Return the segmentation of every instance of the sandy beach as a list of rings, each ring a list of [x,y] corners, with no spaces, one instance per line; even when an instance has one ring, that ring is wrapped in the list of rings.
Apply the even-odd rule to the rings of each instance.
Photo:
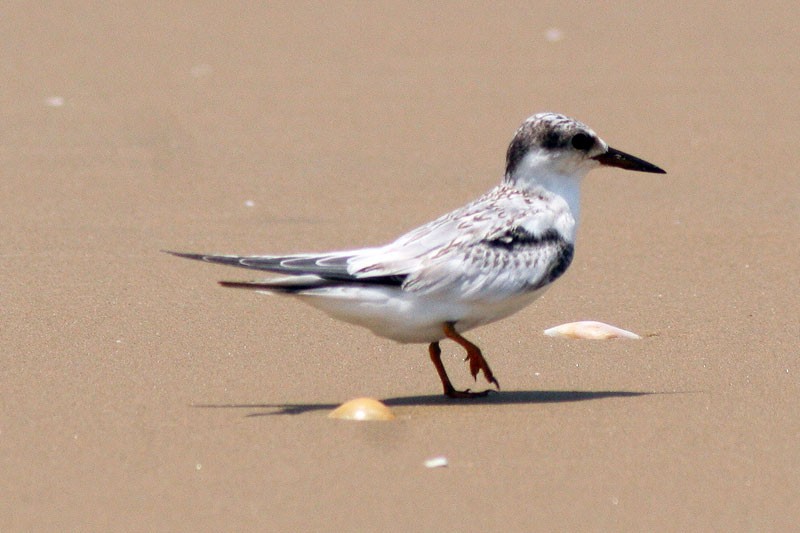
[[[797,408],[800,368],[800,195],[797,174],[800,114],[796,3],[613,3],[600,7],[555,2],[503,4],[421,3],[129,3],[124,6],[70,2],[7,5],[0,26],[4,46],[0,98],[0,290],[2,363],[0,367],[0,531],[790,531],[800,522],[800,413]],[[176,259],[160,249],[248,254],[333,250],[381,244],[476,197],[500,182],[510,136],[526,116],[550,109],[590,124],[611,145],[666,168],[667,176],[599,169],[583,183],[581,223],[572,267],[541,299],[512,318],[472,331],[503,387],[500,393],[470,402],[446,400],[424,345],[400,345],[337,321],[296,301],[221,288],[218,279],[250,279],[251,272]],[[600,320],[641,334],[642,340],[579,341],[545,337],[542,330],[576,320]],[[362,396],[384,400],[398,418],[381,424],[329,420],[326,415],[345,400]],[[458,346],[445,342],[442,356],[456,387],[474,387]],[[426,459],[446,456],[445,468],[425,468]]]

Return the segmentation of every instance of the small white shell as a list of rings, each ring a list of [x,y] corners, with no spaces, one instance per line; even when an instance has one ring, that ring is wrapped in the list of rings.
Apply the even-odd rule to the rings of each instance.
[[[383,421],[396,419],[391,410],[384,404],[377,400],[369,398],[355,398],[344,403],[328,414],[328,418],[337,419],[363,421]]]
[[[551,337],[600,340],[616,338],[641,339],[640,336],[634,333],[605,323],[594,321],[580,321],[560,325],[545,330],[544,334]]]
[[[438,456],[427,459],[423,465],[427,468],[439,468],[448,466],[448,459],[444,456]]]

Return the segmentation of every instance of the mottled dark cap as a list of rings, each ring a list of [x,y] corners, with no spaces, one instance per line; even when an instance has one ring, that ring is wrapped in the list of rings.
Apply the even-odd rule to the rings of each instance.
[[[570,147],[586,151],[592,148],[596,142],[596,134],[585,124],[563,115],[554,113],[539,113],[528,118],[518,129],[508,148],[506,162],[506,175],[510,175],[517,165],[532,148],[551,150],[558,150]],[[578,137],[580,144],[572,145],[575,134],[584,134]]]

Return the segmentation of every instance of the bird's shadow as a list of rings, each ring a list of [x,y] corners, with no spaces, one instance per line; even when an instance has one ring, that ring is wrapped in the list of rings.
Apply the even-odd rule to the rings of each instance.
[[[439,395],[407,396],[383,399],[383,403],[390,407],[405,406],[433,406],[458,408],[476,405],[521,405],[574,402],[614,398],[627,398],[658,394],[672,394],[663,392],[613,391],[548,391],[523,391],[491,392],[487,396],[468,399],[452,399]],[[340,405],[335,403],[267,403],[245,404],[227,403],[229,404],[193,404],[192,407],[207,409],[239,409],[256,411],[244,415],[248,417],[283,415],[297,415],[320,410],[332,410]]]

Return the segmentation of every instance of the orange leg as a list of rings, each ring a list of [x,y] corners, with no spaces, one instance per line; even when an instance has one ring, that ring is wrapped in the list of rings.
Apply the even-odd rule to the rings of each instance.
[[[482,371],[485,378],[488,382],[494,384],[499,391],[500,385],[493,375],[492,371],[482,354],[479,348],[459,334],[455,329],[453,323],[444,323],[443,330],[446,336],[460,345],[468,352],[465,361],[469,361],[471,375],[476,379],[479,372]]]

